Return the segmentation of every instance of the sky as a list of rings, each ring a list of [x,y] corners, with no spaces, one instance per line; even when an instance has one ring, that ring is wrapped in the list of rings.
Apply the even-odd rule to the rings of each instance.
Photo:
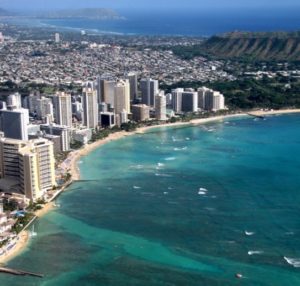
[[[32,10],[41,10],[73,8],[86,8],[91,7],[121,9],[151,9],[155,10],[160,9],[166,9],[170,10],[179,9],[191,9],[191,8],[199,10],[212,9],[231,9],[233,8],[238,9],[261,8],[265,9],[276,8],[300,8],[300,0],[0,0],[0,7],[5,9]]]

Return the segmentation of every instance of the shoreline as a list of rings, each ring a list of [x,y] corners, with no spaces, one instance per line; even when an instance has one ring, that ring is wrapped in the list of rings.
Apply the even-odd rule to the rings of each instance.
[[[80,180],[80,170],[78,166],[78,162],[80,158],[87,155],[94,150],[99,147],[105,144],[125,137],[130,136],[137,134],[142,134],[152,129],[160,128],[184,126],[194,126],[216,121],[222,121],[226,119],[233,118],[250,116],[249,114],[257,116],[264,116],[282,114],[296,113],[300,113],[300,109],[285,109],[281,110],[259,110],[251,111],[248,113],[245,112],[225,115],[222,115],[205,118],[194,119],[188,122],[183,122],[167,123],[159,125],[149,126],[139,128],[136,130],[131,132],[121,131],[111,134],[106,138],[92,143],[85,146],[81,149],[75,151],[70,154],[67,160],[70,159],[69,163],[66,167],[67,170],[69,170],[72,176],[72,181]]]
[[[30,235],[29,236],[29,231],[25,230],[22,230],[18,235],[18,239],[14,247],[8,251],[4,254],[0,256],[0,264],[4,264],[21,254],[26,248],[28,246]]]
[[[205,118],[194,119],[188,122],[183,122],[167,123],[159,125],[149,126],[139,128],[136,130],[131,132],[121,131],[111,134],[107,137],[101,140],[85,145],[82,149],[71,152],[67,158],[62,164],[65,165],[64,170],[70,172],[72,176],[71,181],[65,183],[58,195],[64,192],[65,188],[70,185],[73,181],[80,180],[80,170],[78,166],[78,162],[82,156],[87,156],[91,152],[100,147],[110,142],[114,141],[137,134],[142,134],[151,129],[186,126],[195,126],[211,122],[220,121],[232,118],[245,117],[253,115],[256,116],[262,116],[286,114],[296,113],[300,113],[300,109],[286,109],[282,110],[271,110],[269,111],[259,110],[247,112],[216,116]],[[22,253],[26,248],[30,240],[30,236],[28,231],[25,229],[18,234],[19,239],[14,247],[4,255],[0,256],[0,263],[6,263]],[[52,200],[46,203],[42,209],[35,212],[36,218],[40,218],[55,208],[54,202]]]

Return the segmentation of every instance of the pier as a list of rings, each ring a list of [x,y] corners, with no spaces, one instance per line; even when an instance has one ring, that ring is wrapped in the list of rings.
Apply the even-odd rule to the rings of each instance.
[[[0,273],[4,273],[19,276],[30,276],[42,278],[45,276],[43,274],[39,274],[26,271],[14,269],[2,267],[0,267]]]

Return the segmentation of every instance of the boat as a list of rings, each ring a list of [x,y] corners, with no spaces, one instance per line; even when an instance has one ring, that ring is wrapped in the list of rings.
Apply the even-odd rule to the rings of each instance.
[[[243,276],[241,273],[236,273],[235,275],[235,279],[236,278],[240,279],[244,277]]]

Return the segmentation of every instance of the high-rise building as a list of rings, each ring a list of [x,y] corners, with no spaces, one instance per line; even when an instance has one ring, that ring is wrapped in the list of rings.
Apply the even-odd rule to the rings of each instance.
[[[53,97],[53,102],[55,113],[55,121],[58,125],[62,125],[70,127],[72,127],[72,110],[71,95],[63,92],[59,92],[54,96]]]
[[[101,120],[100,119],[101,123],[101,126],[104,127],[113,127],[115,124],[115,114],[112,112],[101,112],[100,116]]]
[[[155,96],[155,111],[156,119],[159,120],[165,120],[167,119],[166,114],[166,95],[165,97],[164,92],[161,91],[158,95]]]
[[[38,119],[45,120],[47,116],[53,120],[54,115],[53,106],[52,100],[49,98],[41,97],[37,102],[37,107],[36,114]]]
[[[120,114],[120,122],[121,124],[129,122],[128,121],[128,114],[126,110],[123,110]]]
[[[128,113],[130,113],[130,93],[129,89],[130,89],[129,81],[127,80],[119,80],[116,84],[114,88],[114,93],[115,97],[114,101],[115,103],[114,108],[115,106],[115,113],[118,114],[119,114],[124,110]]]
[[[32,114],[36,114],[36,112],[38,108],[38,101],[40,98],[41,97],[40,94],[31,94],[25,98],[24,99],[23,103],[23,107],[29,109],[29,113]]]
[[[138,104],[136,105],[132,105],[132,117],[135,122],[136,120],[136,122],[149,120],[150,116],[150,107],[148,105],[142,104]]]
[[[159,84],[157,80],[154,80],[150,78],[146,78],[148,79],[142,79],[140,82],[140,86],[142,98],[142,103],[147,105],[151,107],[154,107],[155,103],[155,95],[157,95],[159,91]]]
[[[18,108],[20,109],[13,108],[11,108],[7,110],[0,110],[0,130],[4,132],[5,137],[14,139],[23,140],[28,140],[28,133],[29,115],[29,111],[26,109]]]
[[[59,136],[60,140],[60,149],[62,152],[69,151],[70,149],[70,137],[71,129],[66,126],[62,126],[54,124],[42,124],[44,125],[40,125],[40,130],[46,134],[51,135]]]
[[[14,180],[17,184],[19,191],[24,194],[27,199],[34,201],[44,195],[47,190],[52,189],[52,187],[56,185],[55,178],[55,162],[53,150],[53,143],[45,139],[39,139],[28,141],[14,140],[16,139],[0,138],[0,170],[1,178]]]
[[[225,109],[225,100],[223,94],[219,93],[221,92],[214,91],[213,98],[213,106],[212,111],[216,111]]]
[[[1,31],[0,34],[0,43],[3,43],[4,41],[4,37]]]
[[[59,33],[55,33],[55,43],[60,43],[60,34]]]
[[[184,89],[182,88],[178,88],[173,90],[172,91],[172,109],[176,112],[182,112],[182,94],[184,91]]]
[[[19,109],[22,107],[21,100],[21,95],[19,93],[15,93],[10,95],[7,97],[7,106],[10,107],[11,107]]]
[[[224,97],[220,92],[204,87],[198,89],[198,107],[204,110],[212,111],[216,111],[221,110],[225,108],[225,101]]]
[[[138,87],[137,74],[133,72],[131,72],[127,74],[127,79],[129,80],[130,88],[130,99],[131,101],[135,101],[137,99],[138,95]]]
[[[98,125],[99,117],[98,112],[98,108],[97,93],[95,89],[89,88],[87,88],[87,87],[83,89],[82,103],[83,109],[83,125],[89,128],[96,128]]]
[[[116,81],[112,80],[104,80],[103,83],[103,92],[102,96],[103,98],[102,102],[104,102],[113,106],[115,105],[115,89]]]
[[[198,93],[194,91],[184,91],[182,94],[182,111],[185,112],[197,112],[198,108]]]
[[[200,87],[202,88],[198,88],[197,93],[198,91],[198,108],[203,109],[201,110],[205,110],[205,100],[206,94],[211,92],[213,91],[205,87]]]

